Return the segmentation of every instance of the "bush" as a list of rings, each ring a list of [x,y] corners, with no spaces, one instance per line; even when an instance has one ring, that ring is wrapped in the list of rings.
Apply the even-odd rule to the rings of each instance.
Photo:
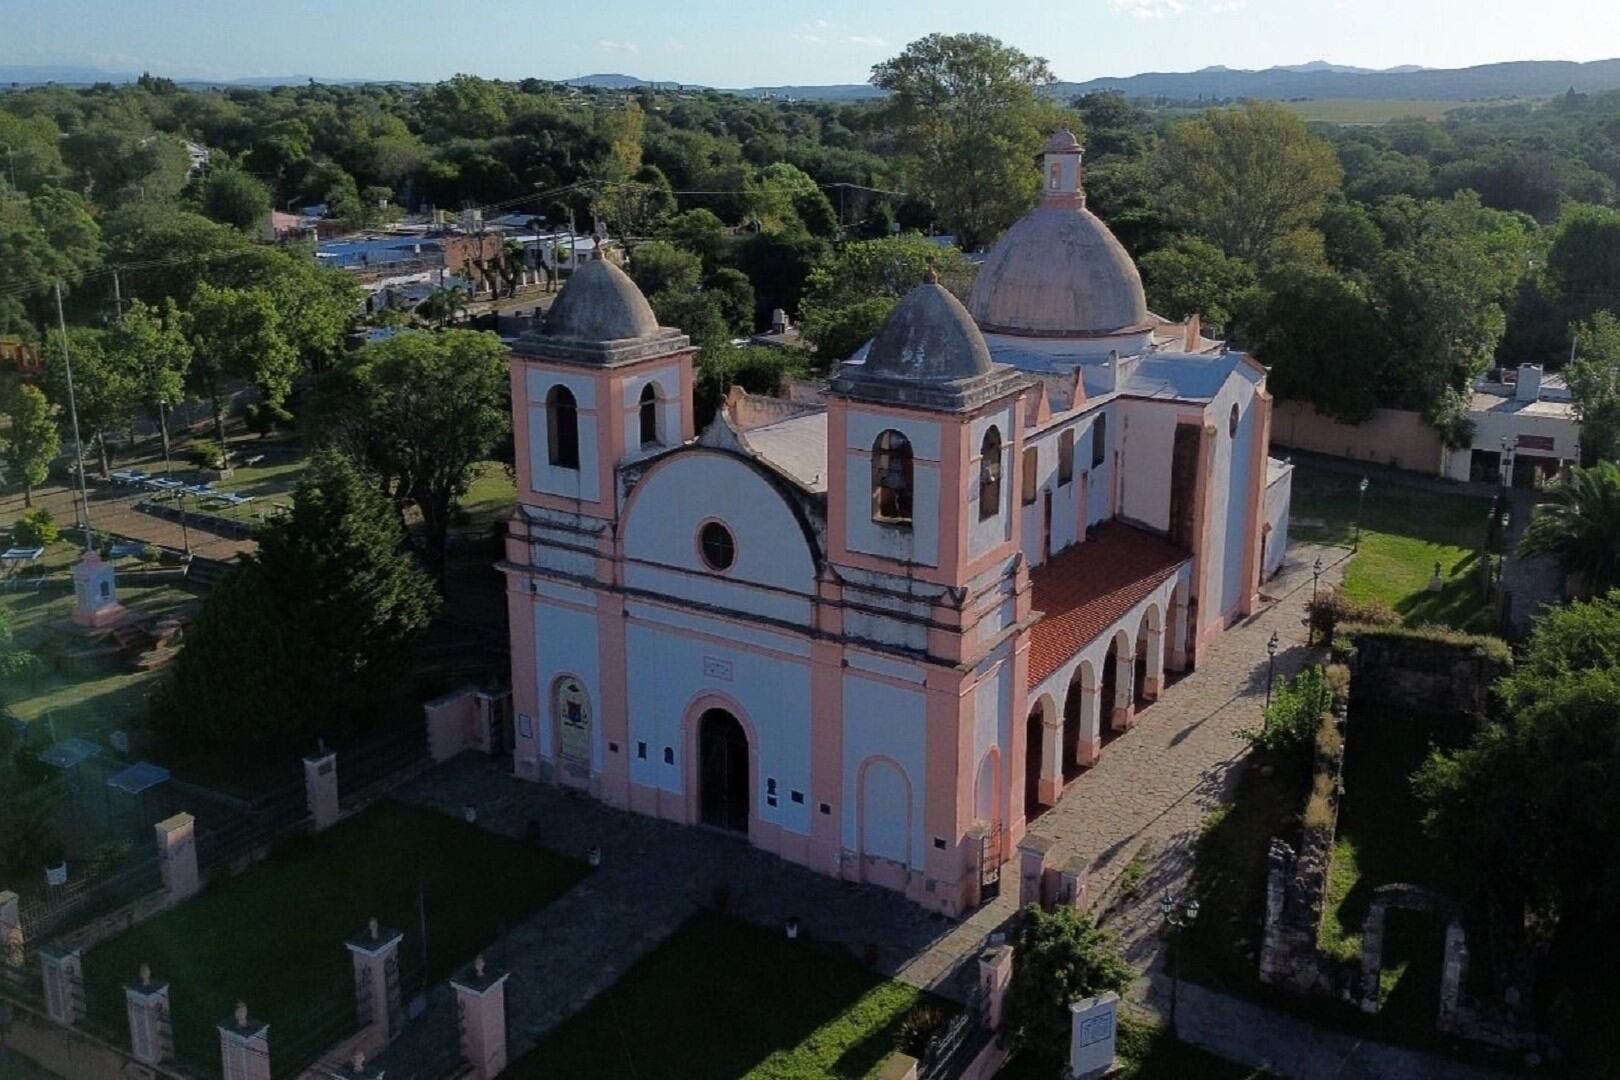
[[[1067,1048],[1071,1021],[1067,1006],[1074,1001],[1106,991],[1123,992],[1136,973],[1122,955],[1115,936],[1098,927],[1092,915],[1064,906],[1048,914],[1033,904],[1022,912],[1016,933],[1012,981],[1007,996],[1007,1020],[1004,1034],[1016,1049],[1028,1049],[1039,1055],[1058,1057]]]
[[[947,1017],[943,1010],[933,1005],[921,1004],[912,1008],[901,1021],[896,1036],[896,1047],[900,1052],[920,1060],[928,1059],[934,1043],[943,1033],[947,1024]]]
[[[1275,692],[1261,729],[1243,729],[1239,734],[1252,745],[1260,749],[1276,751],[1296,749],[1310,744],[1316,737],[1324,717],[1330,715],[1334,699],[1334,690],[1322,666],[1312,666],[1301,671],[1290,681],[1284,682]]]
[[[14,545],[27,548],[49,546],[59,538],[59,529],[50,512],[43,508],[38,508],[23,515],[14,525],[12,531],[12,541]]]
[[[1349,623],[1371,626],[1386,626],[1399,625],[1402,621],[1400,615],[1388,605],[1380,601],[1359,601],[1350,597],[1340,588],[1336,588],[1311,600],[1307,606],[1309,623],[1313,641],[1322,642],[1332,641],[1339,625]]]
[[[210,439],[193,439],[186,452],[188,458],[198,468],[218,471],[226,468],[226,454],[224,448]]]
[[[241,411],[245,423],[249,430],[261,437],[267,436],[277,429],[284,429],[292,427],[294,423],[294,417],[286,408],[279,404],[270,402],[246,404]]]

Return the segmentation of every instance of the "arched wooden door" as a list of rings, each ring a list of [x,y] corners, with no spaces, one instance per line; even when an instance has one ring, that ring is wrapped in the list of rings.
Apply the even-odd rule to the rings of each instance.
[[[750,806],[749,749],[746,734],[737,718],[725,710],[716,708],[705,711],[699,721],[699,793],[700,819],[704,824],[747,834],[749,826]]]

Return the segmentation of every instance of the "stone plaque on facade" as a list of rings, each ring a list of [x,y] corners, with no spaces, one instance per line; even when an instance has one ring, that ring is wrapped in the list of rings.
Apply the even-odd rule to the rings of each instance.
[[[591,722],[588,699],[580,685],[572,680],[566,680],[559,686],[557,704],[559,736],[559,762],[568,775],[578,778],[589,778],[591,762]]]
[[[1104,1075],[1112,1066],[1115,1054],[1116,1018],[1119,1000],[1117,993],[1109,992],[1096,997],[1083,999],[1071,1004],[1071,1031],[1070,1072],[1077,1080]]]

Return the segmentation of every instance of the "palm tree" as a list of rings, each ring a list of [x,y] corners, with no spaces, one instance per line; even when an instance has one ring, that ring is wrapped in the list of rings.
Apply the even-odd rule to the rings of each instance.
[[[1590,468],[1573,468],[1555,490],[1554,500],[1540,507],[1524,532],[1519,549],[1521,555],[1541,555],[1553,558],[1575,582],[1572,591],[1582,596],[1602,595],[1620,584],[1620,464],[1601,462]]]

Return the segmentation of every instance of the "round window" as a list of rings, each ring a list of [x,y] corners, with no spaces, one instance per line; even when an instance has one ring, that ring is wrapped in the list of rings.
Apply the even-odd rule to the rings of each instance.
[[[718,521],[710,521],[703,525],[699,534],[699,545],[702,558],[709,568],[716,571],[724,571],[730,568],[735,558],[735,541],[730,531]]]
[[[1231,409],[1229,419],[1229,435],[1235,438],[1239,428],[1240,422],[1240,410],[1238,405],[1234,404]]]

